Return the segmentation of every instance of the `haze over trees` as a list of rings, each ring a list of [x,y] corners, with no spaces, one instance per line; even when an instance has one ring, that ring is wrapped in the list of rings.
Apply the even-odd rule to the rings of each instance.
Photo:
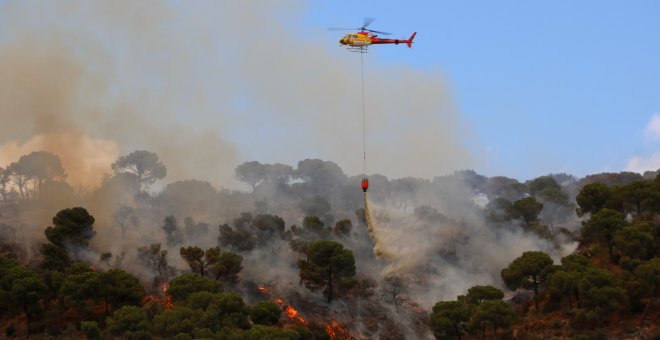
[[[247,162],[235,168],[237,177],[251,187],[249,192],[214,188],[210,183],[193,179],[152,186],[167,174],[156,153],[145,151],[122,156],[97,189],[72,190],[57,155],[37,152],[17,159],[15,167],[0,168],[0,313],[7,337],[26,337],[28,333],[58,337],[179,338],[349,338],[349,334],[376,337],[384,333],[396,338],[421,338],[434,334],[437,338],[530,337],[576,337],[603,334],[616,338],[627,334],[620,323],[634,324],[635,332],[649,332],[657,322],[658,224],[660,185],[657,175],[600,174],[578,179],[564,173],[543,176],[523,183],[508,177],[487,177],[468,170],[429,179],[407,178],[390,179],[379,174],[370,175],[370,203],[375,233],[368,233],[359,176],[347,176],[336,163],[320,160],[303,160],[295,166]],[[376,258],[375,244],[386,249],[389,257]]]

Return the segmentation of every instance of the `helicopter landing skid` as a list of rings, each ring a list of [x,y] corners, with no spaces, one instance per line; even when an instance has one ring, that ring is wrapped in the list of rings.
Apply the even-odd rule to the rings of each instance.
[[[348,51],[358,53],[368,53],[368,46],[348,46],[347,49]]]

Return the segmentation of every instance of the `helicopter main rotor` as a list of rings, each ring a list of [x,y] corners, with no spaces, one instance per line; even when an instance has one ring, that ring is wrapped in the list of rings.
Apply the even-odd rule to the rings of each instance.
[[[345,30],[355,30],[364,31],[368,32],[381,34],[386,35],[390,35],[391,33],[368,29],[367,27],[376,19],[372,17],[368,17],[364,19],[363,24],[361,27],[357,28],[328,28],[328,30],[336,31]]]

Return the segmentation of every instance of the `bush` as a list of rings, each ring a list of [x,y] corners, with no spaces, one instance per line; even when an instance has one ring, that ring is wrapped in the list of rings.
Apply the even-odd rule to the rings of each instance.
[[[93,339],[95,340],[100,338],[100,329],[96,321],[85,321],[81,323],[81,329],[84,334],[85,334],[86,338],[91,340]]]

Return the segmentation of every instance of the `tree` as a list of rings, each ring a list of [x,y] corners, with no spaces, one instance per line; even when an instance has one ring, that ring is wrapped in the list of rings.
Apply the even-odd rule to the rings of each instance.
[[[305,216],[317,216],[321,217],[329,223],[332,223],[333,216],[331,214],[331,206],[329,202],[324,198],[316,194],[315,196],[301,200],[299,205],[301,210]]]
[[[18,264],[12,260],[0,256],[0,302],[8,308],[18,308],[24,313],[26,320],[26,327],[29,337],[30,329],[30,324],[35,310],[39,305],[40,301],[47,291],[47,288],[38,275],[29,269]]]
[[[534,223],[538,221],[538,216],[543,208],[543,203],[538,202],[534,197],[531,196],[518,200],[513,203],[513,210],[514,216],[522,218],[528,228]]]
[[[648,295],[649,299],[642,316],[641,323],[643,323],[651,308],[658,291],[658,286],[660,282],[660,258],[656,257],[651,260],[639,265],[634,271],[635,275],[641,280]]]
[[[219,225],[220,236],[218,238],[218,242],[221,246],[225,247],[229,247],[232,249],[240,252],[251,251],[256,245],[257,240],[253,233],[245,229],[241,228],[233,229],[227,224]]]
[[[213,293],[221,293],[223,289],[222,285],[216,281],[206,278],[196,274],[183,274],[174,278],[169,282],[169,286],[167,290],[167,294],[170,295],[173,301],[185,301],[190,294],[197,292],[205,291]]]
[[[164,230],[167,236],[167,244],[170,246],[174,246],[183,243],[183,238],[179,228],[177,219],[173,216],[167,216],[164,220],[164,225],[160,228]]]
[[[636,259],[647,260],[651,258],[655,255],[655,240],[653,234],[653,228],[647,223],[635,224],[637,225],[626,226],[614,233],[613,240],[614,244],[621,252],[625,256]]]
[[[607,208],[603,208],[593,215],[584,225],[581,230],[583,238],[587,241],[599,241],[604,242],[607,246],[610,260],[613,260],[612,252],[614,245],[614,234],[621,229],[627,224],[622,214],[614,210]]]
[[[580,299],[583,308],[587,311],[584,315],[588,321],[602,323],[607,316],[627,306],[628,302],[626,297],[625,290],[617,285],[615,278],[609,271],[594,267],[590,267],[582,273],[578,285],[578,289],[580,293]],[[578,313],[579,316],[584,313]]]
[[[136,176],[136,186],[138,191],[147,190],[149,186],[157,180],[165,177],[167,173],[166,167],[160,161],[156,153],[142,150],[132,152],[128,155],[121,157],[111,165],[112,170],[117,174],[131,174]]]
[[[68,270],[67,274],[63,281],[59,291],[59,296],[66,302],[74,306],[79,310],[83,309],[88,301],[96,301],[100,298],[101,284],[99,273],[90,268],[88,264],[82,262],[78,262],[71,265]]]
[[[600,183],[591,183],[584,186],[580,191],[576,198],[579,207],[577,210],[578,217],[588,213],[594,214],[604,207],[612,195],[612,192],[606,184]]]
[[[136,227],[138,223],[137,217],[135,213],[135,209],[129,206],[124,205],[120,205],[119,209],[113,216],[113,220],[120,228],[122,236],[124,236],[126,231],[128,227]]]
[[[275,303],[271,301],[260,301],[250,309],[250,318],[255,324],[268,325],[276,325],[281,315],[281,310],[279,306]]]
[[[114,309],[120,308],[125,305],[134,305],[139,306],[145,294],[143,286],[140,283],[138,279],[120,269],[113,269],[100,274],[100,295],[104,302],[106,315],[109,315],[109,305]]]
[[[100,339],[101,331],[96,321],[83,321],[81,324],[81,330],[85,335],[86,339],[91,340],[96,340]]]
[[[495,339],[495,335],[498,328],[503,327],[507,328],[511,325],[515,317],[515,315],[511,306],[500,300],[487,300],[480,304],[475,311],[470,320],[470,323],[473,328],[480,327],[482,330],[482,339],[485,334],[486,325],[488,324],[492,325],[493,333],[493,339]]]
[[[140,247],[137,250],[138,260],[144,264],[149,269],[156,274],[153,280],[153,286],[156,287],[167,282],[174,273],[174,267],[169,266],[167,258],[168,250],[161,250],[161,243],[155,243],[148,246]]]
[[[626,211],[631,211],[638,215],[642,213],[643,203],[646,200],[651,196],[654,190],[652,183],[652,181],[643,180],[639,180],[628,184],[622,187],[622,195],[624,206],[624,208],[627,208]]]
[[[280,217],[275,215],[267,214],[259,214],[261,215],[256,215],[252,221],[252,227],[256,232],[259,243],[263,245],[264,244],[271,240],[274,235],[278,235],[281,239],[285,231],[285,224],[284,220]]]
[[[306,260],[298,260],[300,278],[312,287],[316,285],[325,286],[328,294],[328,303],[332,301],[334,285],[338,283],[343,279],[351,279],[355,274],[355,262],[352,250],[344,249],[342,244],[333,241],[319,240],[311,244],[309,248],[309,252]]]
[[[464,298],[465,298],[466,303],[477,306],[484,301],[489,300],[501,300],[504,296],[503,292],[499,289],[489,285],[481,286],[483,285],[478,285],[470,288]]]
[[[460,340],[462,335],[465,333],[465,326],[470,317],[470,312],[468,306],[461,302],[457,301],[443,301],[436,303],[433,307],[433,311],[430,317],[430,326],[434,334],[437,339],[451,339],[456,338]]]
[[[79,207],[61,210],[53,217],[52,221],[54,226],[47,227],[45,231],[46,238],[55,245],[62,247],[71,246],[74,250],[78,247],[86,248],[91,240],[96,234],[93,227],[95,220],[93,216],[89,214],[85,208]]]
[[[324,235],[328,233],[329,229],[325,227],[325,223],[317,216],[306,216],[303,220],[303,230],[308,233],[319,235]]]
[[[7,187],[11,180],[10,177],[11,173],[8,169],[4,169],[0,166],[0,196],[1,194],[3,201],[7,201],[9,194]]]
[[[580,294],[578,289],[578,285],[583,273],[585,271],[593,266],[587,257],[577,254],[572,254],[562,258],[561,261],[562,264],[556,268],[549,278],[548,287],[552,295],[562,299],[566,297],[568,298],[569,310],[573,310],[572,301],[574,296],[578,308],[581,308],[580,301]]]
[[[209,270],[215,279],[227,282],[238,282],[238,273],[243,269],[242,264],[243,257],[233,252],[221,252],[218,246],[210,253],[210,258],[212,261]],[[209,254],[207,250],[207,257]]]
[[[51,243],[47,243],[41,245],[39,250],[43,257],[43,261],[41,264],[41,268],[48,270],[54,270],[59,272],[63,272],[70,264],[71,260],[66,249],[60,246]]]
[[[506,268],[502,270],[501,275],[504,282],[508,288],[514,290],[518,288],[534,288],[536,310],[539,314],[539,299],[538,288],[545,280],[553,264],[552,259],[545,253],[538,251],[527,251],[517,258]]]
[[[346,237],[350,235],[353,227],[352,223],[350,219],[343,219],[337,222],[336,222],[335,226],[333,229],[334,234],[338,236],[344,236]]]
[[[241,164],[235,168],[235,174],[237,179],[248,184],[252,187],[254,193],[256,189],[256,186],[265,180],[266,172],[266,167],[262,164],[256,161],[249,161]]]
[[[147,338],[151,338],[149,331],[149,324],[146,313],[140,306],[123,306],[115,311],[112,317],[107,317],[107,328],[110,334],[116,337],[127,339],[134,339],[145,338],[140,336],[144,336],[146,333]]]
[[[205,276],[205,271],[208,265],[208,257],[205,258],[205,254],[204,250],[198,247],[194,246],[188,247],[180,247],[180,255],[188,264],[193,272],[198,272],[198,275]]]

